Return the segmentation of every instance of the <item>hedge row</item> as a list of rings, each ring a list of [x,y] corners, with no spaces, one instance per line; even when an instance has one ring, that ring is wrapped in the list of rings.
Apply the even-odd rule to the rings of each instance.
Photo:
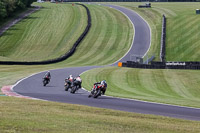
[[[199,0],[64,0],[62,1],[69,2],[199,2]],[[63,0],[59,0],[57,1],[61,1]]]
[[[91,26],[91,17],[89,9],[84,5],[83,4],[75,3],[82,6],[86,9],[88,18],[87,23],[88,23],[87,26],[84,31],[78,39],[74,44],[72,48],[71,48],[69,52],[66,53],[60,57],[57,58],[44,61],[36,61],[32,62],[20,61],[0,61],[0,64],[5,65],[42,65],[55,63],[63,61],[70,57],[75,52],[76,48],[84,38],[88,32]]]

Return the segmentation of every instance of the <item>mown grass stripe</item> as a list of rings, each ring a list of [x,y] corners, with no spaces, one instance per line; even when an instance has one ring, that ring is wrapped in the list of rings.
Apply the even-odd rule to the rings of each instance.
[[[80,48],[79,46],[77,50],[80,52],[77,52],[70,58],[66,61],[68,65],[78,64],[85,65],[98,65],[109,64],[119,59],[122,55],[122,53],[126,53],[130,46],[133,35],[132,29],[129,28],[131,25],[129,21],[124,15],[113,9],[108,8],[103,6],[93,5],[88,5],[89,8],[92,15],[92,25],[91,29],[88,34],[88,35],[83,41]],[[103,20],[100,18],[105,17]],[[126,31],[122,30],[126,28]]]
[[[115,24],[117,20],[113,17],[112,12],[108,11],[108,10],[106,7],[104,10],[105,17],[108,19],[106,21],[109,23],[106,23],[104,31],[105,30],[106,32],[104,33],[104,37],[102,42],[100,43],[105,45],[102,46],[101,44],[97,49],[100,50],[95,54],[94,58],[100,62],[103,62],[101,63],[105,64],[105,55],[110,55],[109,53],[111,49],[111,48],[114,44],[116,38],[116,34],[117,32]],[[93,61],[89,62],[87,63],[92,63]],[[101,19],[104,20],[105,22],[105,19]]]
[[[141,88],[141,87],[144,88],[144,93],[146,90],[146,93],[150,93],[148,94],[153,95],[157,97],[165,97],[169,94],[164,93],[162,90],[160,83],[162,81],[158,81],[160,80],[160,75],[157,75],[159,74],[153,71],[149,71],[141,70],[139,74],[138,75],[140,83],[140,87],[139,88]],[[141,79],[145,79],[144,78],[148,80],[143,80]]]
[[[141,71],[135,71],[133,72],[130,68],[129,70],[125,72],[126,76],[126,79],[128,82],[129,87],[133,89],[134,92],[140,96],[147,96],[151,95],[152,91],[146,90],[145,87],[142,87],[141,84],[139,77],[141,73],[139,72]],[[122,69],[121,72],[123,71]]]
[[[87,52],[86,50],[84,55],[82,55],[83,58],[87,58],[88,60],[83,62],[81,59],[81,61],[79,60],[81,64],[86,65],[90,63],[93,63],[93,61],[97,62],[97,60],[93,60],[96,56],[97,58],[98,53],[101,53],[102,52],[102,48],[100,47],[104,47],[105,44],[103,42],[105,38],[106,35],[107,19],[104,13],[102,12],[104,11],[99,10],[99,8],[95,9],[97,14],[98,14],[97,16],[99,24],[98,22],[98,28],[94,29],[89,33],[92,33],[94,38],[97,38],[93,43],[88,40],[91,48],[90,52],[89,53],[87,49]],[[96,34],[96,30],[99,30],[100,31],[99,34]]]
[[[109,90],[108,94],[117,96],[121,96],[122,93],[128,95],[140,96],[143,94],[138,94],[136,90],[135,92],[133,88],[131,88],[127,87],[127,82],[126,82],[127,80],[124,75],[126,74],[126,71],[124,71],[124,73],[119,72],[121,71],[117,69],[113,69],[113,71],[109,71],[109,70],[104,73],[106,76],[108,72],[109,75],[108,78],[109,79],[105,78],[107,81],[108,82],[112,83],[113,84],[109,84],[110,92]],[[120,73],[122,74],[118,75]],[[118,82],[115,81],[117,80]]]
[[[154,6],[152,9],[155,10],[155,11],[161,13],[159,14],[164,14],[168,17],[174,17],[178,15],[173,11],[169,9],[161,7]]]
[[[112,21],[112,20],[105,11],[106,10],[102,10],[101,13],[100,22],[102,23],[101,27],[102,31],[99,35],[97,42],[94,44],[95,48],[94,47],[92,52],[89,52],[91,53],[87,56],[89,56],[93,55],[93,58],[97,59],[95,60],[90,60],[86,63],[92,64],[93,62],[93,64],[97,61],[99,61],[100,57],[101,59],[104,54],[104,51],[110,36],[111,36],[113,26],[111,25],[109,25],[109,21],[113,22]]]
[[[51,59],[54,57],[58,57],[66,52],[64,50],[70,49],[76,40],[84,29],[83,26],[86,26],[86,18],[81,16],[86,16],[86,12],[84,8],[80,6],[73,6],[65,4],[57,4],[59,5],[47,4],[45,3],[43,8],[39,11],[29,16],[30,19],[26,19],[22,21],[15,26],[18,29],[23,29],[24,32],[22,32],[19,34],[16,34],[16,30],[15,32],[11,31],[17,35],[12,38],[8,38],[10,43],[7,47],[6,54],[3,56],[7,56],[16,60],[29,60],[27,61],[34,60],[40,60],[40,58],[47,59]],[[67,43],[68,47],[66,47],[66,43],[60,43],[64,38],[65,33],[69,31],[74,31],[72,30],[76,31],[74,35],[72,34],[67,34],[70,36]],[[0,43],[2,39],[7,39],[5,35],[5,37],[0,39]],[[56,48],[59,52],[54,51]],[[80,21],[81,17],[84,20]],[[68,14],[64,13],[68,11]],[[82,22],[82,25],[78,25]],[[65,49],[60,51],[60,49]]]
[[[120,19],[120,21],[128,21],[126,17],[122,15],[119,16],[121,17],[118,17],[121,12],[112,12],[115,18],[116,22],[114,23],[116,28],[115,35],[115,39],[113,39],[111,48],[108,51],[107,49],[107,54],[113,57],[113,59],[117,60],[121,58],[124,55],[122,54],[120,55],[121,50],[125,49],[126,47],[130,47],[130,46],[132,42],[133,36],[129,36],[131,35],[133,35],[129,33],[132,31],[128,28],[126,27],[128,26],[131,27],[133,26],[130,24],[130,21],[127,25],[126,23],[127,26],[123,26],[124,27],[119,26],[118,22],[119,20],[116,19]],[[108,58],[104,60],[106,63],[106,64],[111,62],[111,60],[112,59]],[[115,56],[118,54],[120,56]],[[123,34],[123,33],[127,33],[128,34]],[[125,50],[124,53],[126,52]]]
[[[107,95],[131,98],[149,101],[159,102],[164,103],[168,103],[178,105],[191,106],[196,107],[200,107],[200,100],[199,96],[200,92],[198,85],[200,83],[199,76],[199,71],[195,71],[179,70],[178,71],[174,70],[155,70],[147,69],[143,70],[139,69],[114,67],[108,67],[106,68],[100,68],[91,70],[87,72],[82,75],[83,80],[88,80],[87,84],[83,83],[83,87],[87,89],[89,84],[93,84],[93,82],[97,81],[106,80],[108,84],[107,92],[106,93]],[[91,80],[86,79],[92,79]]]
[[[95,47],[94,44],[97,41],[98,37],[96,37],[100,34],[101,30],[99,30],[100,24],[101,23],[95,23],[101,21],[99,20],[99,16],[97,12],[97,8],[92,7],[88,6],[89,10],[90,10],[92,19],[91,22],[92,20],[92,25],[90,30],[88,34],[84,40],[82,41],[82,45],[78,47],[77,46],[77,51],[79,52],[74,53],[74,55],[72,58],[71,56],[68,60],[68,64],[78,64],[85,63],[85,60],[83,59],[89,58],[85,55],[89,52],[87,51],[93,51],[93,47]],[[74,56],[76,60],[74,60]]]

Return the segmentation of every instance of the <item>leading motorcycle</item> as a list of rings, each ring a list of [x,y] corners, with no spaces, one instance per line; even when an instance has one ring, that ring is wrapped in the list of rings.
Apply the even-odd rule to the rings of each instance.
[[[50,78],[47,76],[46,75],[43,79],[43,86],[45,86],[50,82]]]
[[[91,90],[90,95],[87,97],[91,98],[89,97],[97,98],[102,95],[100,94],[102,93],[101,90],[102,86],[100,85],[94,84],[92,89]]]

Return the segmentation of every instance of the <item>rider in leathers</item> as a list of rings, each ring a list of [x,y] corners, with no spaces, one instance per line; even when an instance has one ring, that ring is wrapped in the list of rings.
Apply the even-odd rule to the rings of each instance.
[[[43,78],[50,81],[51,77],[50,71],[48,71],[44,76]]]
[[[97,85],[101,87],[101,91],[103,95],[105,94],[107,87],[107,85],[106,80],[103,80],[103,81],[95,83],[94,85]]]
[[[83,88],[81,87],[82,81],[81,77],[80,79],[80,74],[79,76],[75,78],[75,82],[78,86],[78,88]]]
[[[70,85],[68,86],[71,86],[71,83],[74,82],[74,79],[72,75],[69,76],[69,77],[65,79],[65,83],[66,82]],[[68,79],[69,81],[68,83],[67,81]]]

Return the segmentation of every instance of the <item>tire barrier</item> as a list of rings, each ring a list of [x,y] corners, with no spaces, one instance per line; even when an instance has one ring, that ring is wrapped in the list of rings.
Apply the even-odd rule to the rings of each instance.
[[[199,70],[200,68],[200,62],[158,62],[152,61],[151,64],[141,64],[137,62],[129,61],[121,63],[121,65],[119,66],[124,67],[138,68],[149,69],[186,69]]]
[[[74,44],[72,48],[71,47],[70,51],[59,57],[54,59],[50,59],[45,61],[35,61],[31,62],[21,61],[0,61],[0,64],[3,65],[44,65],[48,64],[57,63],[65,60],[71,56],[72,56],[76,49],[76,48],[84,38],[87,34],[91,26],[91,17],[89,9],[84,5],[82,4],[77,3],[75,4],[83,6],[86,9],[88,18],[87,23],[87,25],[84,31],[78,39]]]
[[[151,3],[145,3],[145,5],[139,5],[138,8],[151,8]]]
[[[162,23],[162,27],[161,40],[160,56],[160,58],[161,62],[165,62],[165,50],[166,44],[165,46],[166,32],[166,18],[164,14],[163,16]]]

